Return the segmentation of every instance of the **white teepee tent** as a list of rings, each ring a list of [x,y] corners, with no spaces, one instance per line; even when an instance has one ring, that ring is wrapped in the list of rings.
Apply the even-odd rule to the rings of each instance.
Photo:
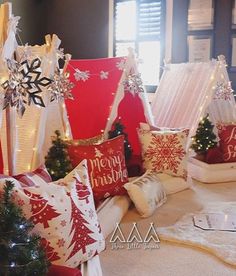
[[[164,72],[154,98],[151,107],[154,118],[154,122],[156,126],[165,127],[185,127],[190,129],[190,133],[189,137],[193,136],[198,126],[199,121],[204,114],[209,113],[210,120],[215,124],[219,122],[236,122],[236,106],[226,67],[224,56],[220,56],[217,60],[201,63],[192,63],[170,64],[166,65]]]
[[[191,138],[195,133],[201,119],[207,112],[210,119],[214,125],[221,123],[229,123],[236,122],[236,104],[226,68],[224,57],[220,56],[218,59],[203,63],[195,63],[173,64],[166,65],[164,73],[162,77],[154,99],[151,106],[154,117],[155,126],[177,128],[182,127],[190,129],[188,144],[189,147],[191,143]],[[190,176],[200,181],[208,183],[235,181],[236,179],[235,163],[208,164],[190,156],[188,167],[188,172]]]

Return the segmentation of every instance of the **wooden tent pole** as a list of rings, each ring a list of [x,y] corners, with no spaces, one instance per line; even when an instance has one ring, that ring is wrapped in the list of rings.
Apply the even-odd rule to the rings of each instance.
[[[13,128],[11,120],[11,111],[9,105],[6,109],[6,139],[7,151],[8,169],[8,173],[9,175],[13,175],[15,173],[13,157],[13,152],[12,137],[13,133],[12,128]],[[11,3],[5,3],[3,4],[4,12],[4,24],[3,28],[5,29],[4,42],[6,41],[7,37],[7,31],[9,19],[11,18],[12,12],[12,8]]]
[[[8,174],[10,175],[14,175],[14,170],[13,155],[12,140],[11,138],[13,133],[12,132],[11,116],[11,112],[10,107],[7,107],[6,110],[6,137],[7,151],[8,169]]]

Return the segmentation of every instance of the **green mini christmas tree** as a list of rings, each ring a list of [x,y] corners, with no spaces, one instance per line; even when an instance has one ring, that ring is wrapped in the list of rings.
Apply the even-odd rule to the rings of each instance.
[[[54,181],[64,177],[67,174],[72,170],[72,167],[67,148],[68,147],[66,143],[61,137],[60,133],[57,129],[55,132],[56,136],[54,136],[52,141],[52,145],[46,157],[45,158],[45,163],[46,167],[50,174],[53,180]]]
[[[192,137],[192,143],[191,148],[198,154],[205,155],[209,149],[215,147],[217,144],[216,140],[216,136],[213,131],[214,126],[209,119],[209,114],[207,114],[200,122],[197,129],[196,134],[196,135]]]
[[[132,154],[132,149],[130,144],[128,140],[128,134],[124,132],[125,127],[122,124],[120,120],[116,122],[115,121],[113,130],[109,131],[108,135],[109,137],[109,139],[116,137],[120,135],[124,135],[124,150],[126,162],[131,158]]]
[[[6,181],[3,194],[1,195],[0,204],[0,276],[25,276],[40,275],[42,276],[47,274],[49,264],[44,251],[40,244],[40,237],[36,235],[30,234],[30,232],[33,228],[33,223],[30,221],[25,219],[20,208],[14,204],[11,196],[14,185],[11,181]]]

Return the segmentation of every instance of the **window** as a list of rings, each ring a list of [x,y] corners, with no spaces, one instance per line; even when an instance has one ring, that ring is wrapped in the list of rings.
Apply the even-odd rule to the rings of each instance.
[[[127,48],[132,47],[138,55],[140,61],[139,69],[142,75],[142,78],[146,86],[148,91],[155,91],[155,87],[159,81],[161,62],[163,58],[162,52],[163,44],[164,23],[165,5],[165,1],[161,0],[115,0],[115,5],[114,10],[115,14],[114,47],[114,56],[123,56],[127,55]]]

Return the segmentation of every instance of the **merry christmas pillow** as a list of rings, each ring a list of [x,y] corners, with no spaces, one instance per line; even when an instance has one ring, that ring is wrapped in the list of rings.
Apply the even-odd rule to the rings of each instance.
[[[220,147],[223,154],[223,158],[224,162],[236,162],[236,125],[234,124],[230,124],[232,125],[226,125],[222,127],[218,134],[219,134],[220,142]]]
[[[185,148],[187,143],[188,131],[187,130],[170,132],[156,131],[148,131],[138,130],[139,137],[142,149],[142,155],[144,168],[150,170],[157,172],[161,172],[175,176],[179,176],[186,179],[187,175],[187,156]]]
[[[66,266],[73,268],[93,257],[104,249],[105,243],[97,217],[87,171],[86,160],[80,164],[80,169],[77,174],[74,181],[70,183],[66,183],[66,186],[62,186],[52,183],[48,184],[44,183],[39,186],[19,188],[14,188],[13,196],[16,203],[21,207],[26,218],[31,219],[35,226],[34,231],[38,233],[42,239],[42,243],[45,248],[49,261],[54,264]]]
[[[35,170],[31,172],[27,172],[20,174],[12,176],[2,175],[0,175],[0,180],[10,180],[14,182],[17,186],[17,181],[15,182],[14,180],[18,180],[22,187],[23,186],[39,186],[43,183],[48,183],[52,181],[51,177],[46,168],[45,165],[41,165]]]
[[[118,137],[108,140],[98,145],[84,146],[75,146],[71,145],[68,147],[68,151],[72,164],[75,167],[82,159],[87,159],[88,163],[88,169],[90,180],[92,186],[94,197],[96,201],[110,196],[117,195],[122,195],[127,193],[123,185],[128,182],[128,175],[126,166],[125,162],[124,149],[124,136],[118,136]]]

